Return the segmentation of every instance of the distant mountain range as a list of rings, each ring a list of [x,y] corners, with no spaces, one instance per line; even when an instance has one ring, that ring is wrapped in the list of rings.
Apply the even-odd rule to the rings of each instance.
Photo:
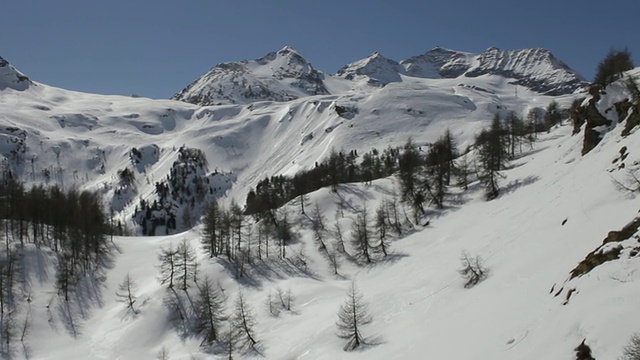
[[[479,54],[458,51],[437,47],[421,55],[411,57],[399,62],[387,58],[376,52],[362,59],[346,65],[334,75],[327,74],[315,68],[292,47],[285,47],[277,52],[272,52],[258,59],[222,63],[217,65],[177,94],[172,99],[202,105],[241,104],[259,101],[287,101],[307,96],[343,93],[345,89],[358,89],[364,86],[381,87],[393,82],[401,82],[409,78],[437,79],[466,77],[499,76],[513,84],[523,86],[538,93],[553,96],[570,94],[585,86],[586,82],[582,76],[554,56],[550,51],[540,48],[512,50],[502,50],[492,47]]]

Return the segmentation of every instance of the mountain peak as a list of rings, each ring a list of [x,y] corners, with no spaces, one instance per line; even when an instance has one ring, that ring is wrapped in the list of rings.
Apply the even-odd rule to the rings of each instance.
[[[401,81],[400,73],[402,72],[402,68],[399,63],[394,60],[382,56],[377,50],[365,58],[346,65],[335,74],[338,76],[350,80],[366,80],[370,85],[379,86],[383,86],[391,82],[397,82]]]
[[[295,54],[299,55],[299,52],[297,51],[292,47],[288,45],[286,45],[276,53],[283,55],[291,54]]]
[[[550,95],[559,95],[573,92],[585,85],[584,78],[555,57],[548,49],[537,48],[510,50],[502,50],[494,46],[488,48],[479,54],[475,54],[446,49],[439,46],[423,54],[400,61],[407,75],[426,78],[455,78],[460,76],[471,77],[476,77],[484,75],[498,75],[506,78],[513,79],[512,83],[527,87],[534,91]]]
[[[26,90],[32,83],[28,77],[19,71],[14,67],[6,60],[0,56],[0,91],[9,88],[20,91]]]
[[[288,101],[301,97],[329,93],[324,84],[324,74],[317,70],[293,48],[287,45],[276,52],[271,52],[257,59],[223,63],[217,65],[171,98],[199,105],[212,105],[255,102],[256,101]]]
[[[585,79],[579,74],[557,59],[549,50],[541,48],[530,48],[511,50],[501,50],[496,47],[491,47],[477,56],[473,66],[464,75],[468,77],[475,77],[488,74],[501,76],[514,79],[513,83],[527,87],[531,90],[549,95],[559,95],[572,93],[586,84]]]

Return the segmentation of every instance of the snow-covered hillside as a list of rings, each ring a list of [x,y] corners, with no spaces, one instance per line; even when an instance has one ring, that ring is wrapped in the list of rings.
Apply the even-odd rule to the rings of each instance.
[[[393,82],[382,88],[363,86],[360,91],[351,90],[341,94],[308,96],[287,102],[257,102],[246,104],[202,107],[178,101],[79,93],[36,83],[26,89],[5,88],[0,95],[0,152],[6,159],[5,168],[26,183],[43,183],[97,190],[103,193],[108,208],[114,208],[116,218],[134,227],[132,216],[141,199],[150,204],[159,199],[155,184],[167,179],[182,147],[202,150],[208,162],[208,172],[221,174],[224,189],[231,188],[226,195],[242,203],[249,189],[266,177],[281,174],[291,175],[326,158],[331,150],[364,152],[403,145],[410,136],[419,144],[434,142],[447,128],[451,130],[462,148],[471,144],[476,134],[498,112],[504,115],[510,110],[523,115],[532,107],[544,108],[554,99],[568,107],[574,96],[556,97],[544,96],[521,88],[517,90],[503,76],[483,75],[474,78],[436,79],[404,77],[402,82]],[[123,192],[117,174],[126,168],[134,170],[136,187]],[[156,149],[157,153],[142,160],[133,155],[141,149]],[[273,56],[291,58],[293,51],[286,49]],[[181,206],[173,215],[180,220],[183,210]],[[3,82],[13,81],[11,74],[2,78]],[[225,194],[220,186],[214,197]]]
[[[620,247],[619,256],[574,279],[570,275],[583,259],[637,217],[636,195],[620,188],[619,183],[635,186],[627,172],[638,171],[640,140],[637,130],[622,138],[620,126],[608,129],[599,145],[582,157],[582,138],[566,123],[541,136],[531,147],[526,146],[500,180],[501,196],[487,203],[477,180],[465,192],[453,187],[443,210],[429,209],[418,225],[405,221],[402,235],[393,235],[389,255],[370,265],[359,264],[343,254],[337,271],[315,241],[312,226],[294,201],[287,206],[297,236],[284,260],[278,257],[275,243],[270,256],[246,265],[244,277],[237,278],[232,265],[222,258],[209,258],[201,247],[202,227],[167,236],[114,238],[112,259],[104,273],[81,285],[68,305],[55,291],[55,257],[29,245],[21,252],[27,280],[21,292],[26,297],[17,321],[27,316],[32,324],[24,346],[13,351],[14,358],[46,359],[153,359],[163,348],[171,359],[227,358],[217,349],[201,348],[202,338],[189,334],[188,320],[173,318],[172,292],[159,282],[158,255],[161,250],[184,240],[197,248],[200,276],[209,276],[226,298],[230,313],[240,289],[254,311],[259,352],[236,352],[236,358],[299,359],[558,359],[575,357],[573,349],[585,339],[597,359],[617,359],[630,334],[640,330],[636,323],[640,264],[635,236],[617,242],[609,240],[598,252]],[[5,171],[27,183],[46,183],[99,191],[118,219],[131,223],[140,197],[148,203],[158,199],[159,183],[181,170],[189,174],[189,179],[209,179],[211,197],[228,204],[233,197],[242,203],[249,189],[265,177],[279,174],[292,175],[326,158],[331,149],[364,152],[404,144],[410,137],[422,148],[450,129],[461,150],[472,144],[478,131],[486,127],[495,113],[506,115],[510,110],[522,115],[555,99],[566,108],[577,96],[548,96],[516,86],[506,77],[488,73],[454,77],[430,78],[400,74],[400,80],[381,87],[361,87],[335,94],[319,94],[282,102],[263,101],[216,106],[199,106],[177,101],[77,93],[33,82],[25,88],[8,86],[0,90],[0,146]],[[366,184],[339,185],[337,193],[325,188],[310,194],[308,202],[317,205],[327,222],[327,236],[335,237],[337,223],[348,240],[353,222],[365,205],[372,210],[398,192],[398,180],[393,176]],[[354,352],[343,352],[344,341],[336,336],[337,313],[353,280],[369,305],[374,321],[361,329],[368,345]],[[458,272],[462,250],[481,258],[489,273],[486,279],[468,290]],[[137,284],[138,314],[130,314],[115,293],[128,272]],[[278,317],[269,314],[263,303],[280,288],[295,295],[293,311],[281,311]],[[623,87],[615,85],[603,101],[627,97]],[[136,177],[131,189],[124,185],[121,170],[130,169]],[[185,163],[186,154],[203,154],[207,162]],[[15,69],[1,74],[0,84],[11,83]],[[451,55],[461,61],[468,55]],[[337,206],[345,204],[343,216]]]

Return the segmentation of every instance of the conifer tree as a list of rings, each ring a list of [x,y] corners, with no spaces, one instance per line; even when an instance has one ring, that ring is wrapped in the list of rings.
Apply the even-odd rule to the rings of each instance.
[[[256,324],[256,320],[250,305],[247,303],[243,291],[239,292],[236,300],[235,311],[232,321],[235,332],[234,338],[237,339],[237,343],[244,347],[249,347],[254,348],[257,342],[254,328]]]
[[[226,320],[225,309],[225,300],[215,288],[209,278],[207,276],[198,286],[198,294],[194,304],[194,308],[196,319],[194,328],[196,332],[204,336],[203,344],[211,345],[216,340],[220,337],[223,322]]]
[[[174,249],[171,243],[168,248],[162,248],[158,257],[160,261],[160,281],[162,285],[168,283],[168,286],[171,290],[173,287],[174,279],[176,276],[176,272],[178,260],[178,251]]]
[[[136,294],[137,288],[136,284],[128,272],[124,278],[122,282],[120,283],[116,292],[116,296],[121,299],[119,301],[126,303],[128,311],[132,311],[130,312],[137,315],[138,311],[134,306],[137,300]]]
[[[352,282],[347,294],[347,298],[338,313],[338,320],[336,324],[338,329],[338,336],[349,340],[343,349],[346,351],[351,351],[357,348],[364,343],[364,338],[361,332],[361,328],[365,325],[369,324],[374,320],[368,311],[368,306],[362,294],[357,288],[355,282]]]
[[[351,244],[357,255],[363,258],[367,263],[371,263],[372,259],[371,255],[371,235],[369,215],[366,202],[364,203],[362,209],[358,214],[355,221],[353,223],[351,231]]]
[[[507,142],[504,139],[504,130],[500,121],[500,116],[496,114],[488,130],[484,130],[476,137],[476,144],[478,151],[480,170],[480,178],[485,187],[485,195],[487,200],[495,199],[499,194],[499,179],[504,176],[499,172],[506,167],[508,160]]]

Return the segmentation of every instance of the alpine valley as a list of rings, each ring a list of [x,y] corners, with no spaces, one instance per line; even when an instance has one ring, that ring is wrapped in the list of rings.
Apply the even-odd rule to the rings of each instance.
[[[638,203],[640,160],[639,101],[632,84],[640,68],[628,70],[603,87],[594,86],[545,49],[503,50],[491,47],[478,55],[439,47],[398,62],[376,52],[327,75],[289,46],[255,59],[218,64],[169,99],[79,93],[36,82],[0,57],[0,142],[3,219],[0,223],[0,354],[3,359],[525,359],[571,359],[581,351],[599,359],[618,359],[632,334],[640,330],[640,257]],[[75,263],[74,232],[31,217],[22,205],[38,192],[67,192],[82,205],[84,191],[97,196],[104,216],[101,247],[81,265]],[[483,144],[493,133],[509,144],[494,173],[495,184],[488,186]],[[434,186],[434,173],[446,163],[436,156],[444,138],[452,141],[446,182]],[[35,206],[70,218],[81,213],[65,212],[58,201]],[[345,309],[359,326],[345,332]]]

